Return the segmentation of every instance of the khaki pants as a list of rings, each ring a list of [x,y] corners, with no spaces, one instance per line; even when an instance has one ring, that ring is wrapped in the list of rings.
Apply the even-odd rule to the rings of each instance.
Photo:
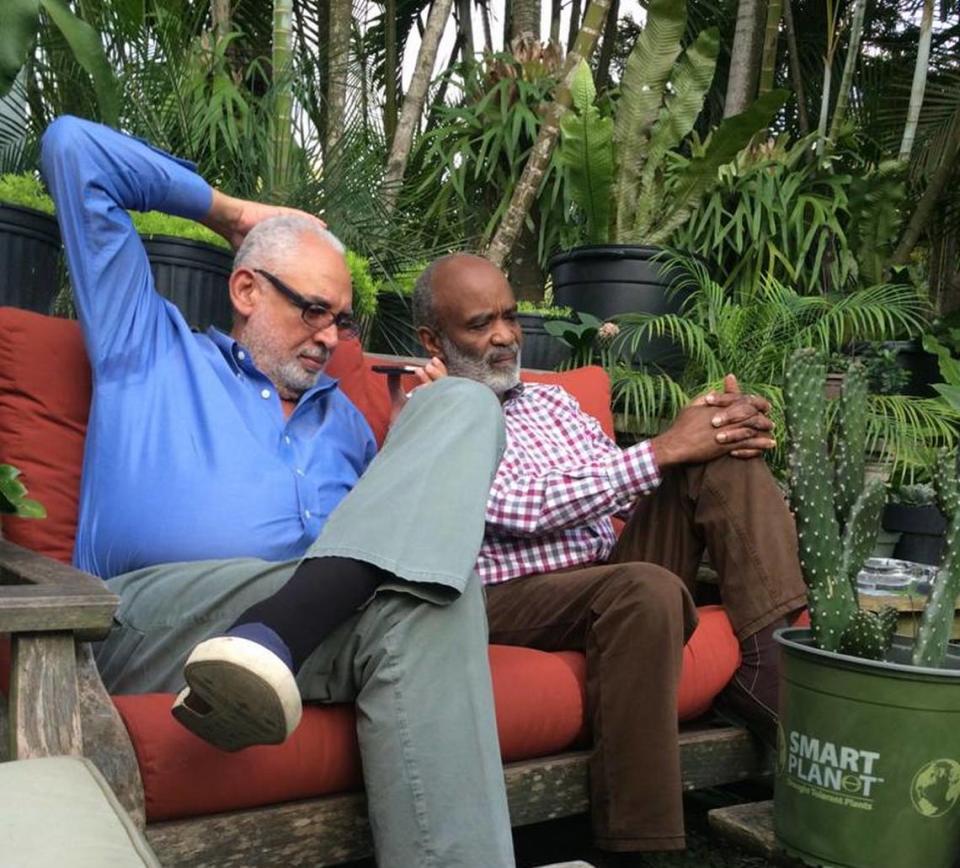
[[[375,564],[401,578],[382,585],[368,606],[325,639],[297,673],[302,696],[309,700],[356,703],[358,735],[377,861],[384,868],[506,868],[513,865],[512,842],[492,699],[483,598],[474,566],[483,534],[486,498],[503,448],[502,411],[491,390],[478,384],[450,377],[416,393],[394,425],[384,449],[330,519],[308,555],[350,557]],[[226,630],[245,609],[278,591],[292,574],[298,562],[273,563],[245,558],[154,566],[118,576],[108,583],[122,597],[114,628],[98,650],[97,660],[108,689],[117,694],[179,690],[184,660],[196,643]]]
[[[676,700],[683,645],[697,623],[691,592],[705,546],[720,576],[720,596],[740,640],[806,604],[805,587],[800,573],[794,522],[764,462],[724,458],[665,473],[660,489],[639,501],[607,564],[519,579],[486,589],[491,642],[552,650],[573,649],[585,652],[587,664],[587,701],[594,741],[590,772],[592,822],[597,844],[607,850],[682,849],[684,841]]]

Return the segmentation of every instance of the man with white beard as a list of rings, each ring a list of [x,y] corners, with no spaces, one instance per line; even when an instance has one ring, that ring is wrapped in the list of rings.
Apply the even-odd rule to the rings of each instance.
[[[594,738],[590,772],[592,822],[596,843],[618,864],[630,864],[635,851],[680,849],[684,844],[676,706],[683,646],[697,623],[691,592],[704,546],[719,573],[721,597],[741,644],[742,664],[721,697],[725,712],[748,722],[764,739],[773,740],[776,725],[777,667],[772,633],[805,604],[805,587],[800,574],[794,523],[767,467],[757,456],[774,445],[766,400],[740,394],[734,376],[727,376],[724,393],[705,395],[683,410],[668,431],[621,451],[561,387],[520,383],[521,332],[513,290],[499,269],[478,255],[454,254],[433,262],[416,282],[413,303],[418,335],[432,359],[429,376],[444,364],[449,374],[487,384],[501,401],[508,441],[487,502],[485,537],[476,568],[485,585],[491,642],[586,653],[587,703]],[[611,520],[614,514],[629,520],[618,540]]]

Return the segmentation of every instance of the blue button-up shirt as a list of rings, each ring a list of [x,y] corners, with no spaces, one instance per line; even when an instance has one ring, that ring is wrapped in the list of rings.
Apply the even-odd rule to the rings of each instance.
[[[189,164],[103,126],[65,116],[52,123],[42,139],[42,168],[56,204],[80,321],[93,372],[94,390],[87,433],[74,558],[76,566],[105,578],[158,563],[247,556],[276,560],[299,557],[318,535],[328,515],[351,489],[377,450],[369,424],[331,378],[322,375],[285,419],[275,386],[255,367],[246,348],[212,327],[205,335],[192,332],[175,306],[156,293],[146,254],[125,210],[157,210],[194,219],[208,213],[213,192]]]

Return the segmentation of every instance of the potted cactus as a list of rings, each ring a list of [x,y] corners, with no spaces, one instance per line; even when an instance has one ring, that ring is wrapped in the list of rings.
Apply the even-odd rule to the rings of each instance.
[[[938,486],[943,510],[950,516],[946,557],[914,637],[895,636],[896,613],[891,609],[871,613],[859,607],[855,577],[875,542],[885,495],[883,482],[874,479],[864,484],[863,450],[867,387],[862,369],[855,367],[847,374],[837,410],[838,422],[832,450],[828,450],[827,413],[822,397],[825,366],[813,350],[799,350],[789,362],[785,384],[792,502],[797,519],[801,564],[809,589],[810,629],[788,628],[777,633],[781,646],[781,713],[774,817],[777,840],[788,852],[819,864],[879,868],[910,865],[951,867],[960,849],[960,658],[948,645],[956,597],[960,587],[960,514],[955,456],[941,458]]]

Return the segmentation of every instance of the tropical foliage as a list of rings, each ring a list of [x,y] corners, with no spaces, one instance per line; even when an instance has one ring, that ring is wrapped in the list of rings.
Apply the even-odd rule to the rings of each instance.
[[[701,151],[688,160],[676,153],[693,129],[713,79],[720,39],[715,28],[705,30],[681,53],[680,42],[686,26],[686,4],[669,0],[652,0],[648,7],[647,22],[627,60],[612,121],[602,116],[595,103],[596,92],[587,63],[580,62],[571,90],[573,110],[562,119],[561,160],[568,170],[572,196],[583,215],[586,241],[661,244],[688,219],[704,194],[716,185],[718,169],[733,159],[758,131],[768,126],[788,95],[782,91],[767,93],[741,114],[725,119],[708,137]]]
[[[676,290],[686,295],[681,315],[626,314],[618,318],[620,333],[604,357],[612,367],[615,398],[623,412],[635,418],[647,432],[655,429],[698,393],[722,387],[724,374],[735,372],[744,390],[765,396],[772,404],[772,419],[783,424],[783,381],[786,362],[795,349],[810,346],[827,355],[847,347],[854,340],[887,340],[922,330],[928,314],[928,303],[910,285],[880,284],[834,295],[804,295],[773,277],[762,277],[750,292],[732,293],[712,277],[701,261],[676,255],[666,265],[680,275]],[[933,447],[956,444],[960,414],[939,401],[898,395],[871,395],[865,447],[872,452],[881,452],[897,465],[920,465],[929,461]],[[686,367],[676,377],[662,371],[644,369],[635,370],[619,361],[635,353],[645,342],[664,337],[670,338],[683,352]]]

